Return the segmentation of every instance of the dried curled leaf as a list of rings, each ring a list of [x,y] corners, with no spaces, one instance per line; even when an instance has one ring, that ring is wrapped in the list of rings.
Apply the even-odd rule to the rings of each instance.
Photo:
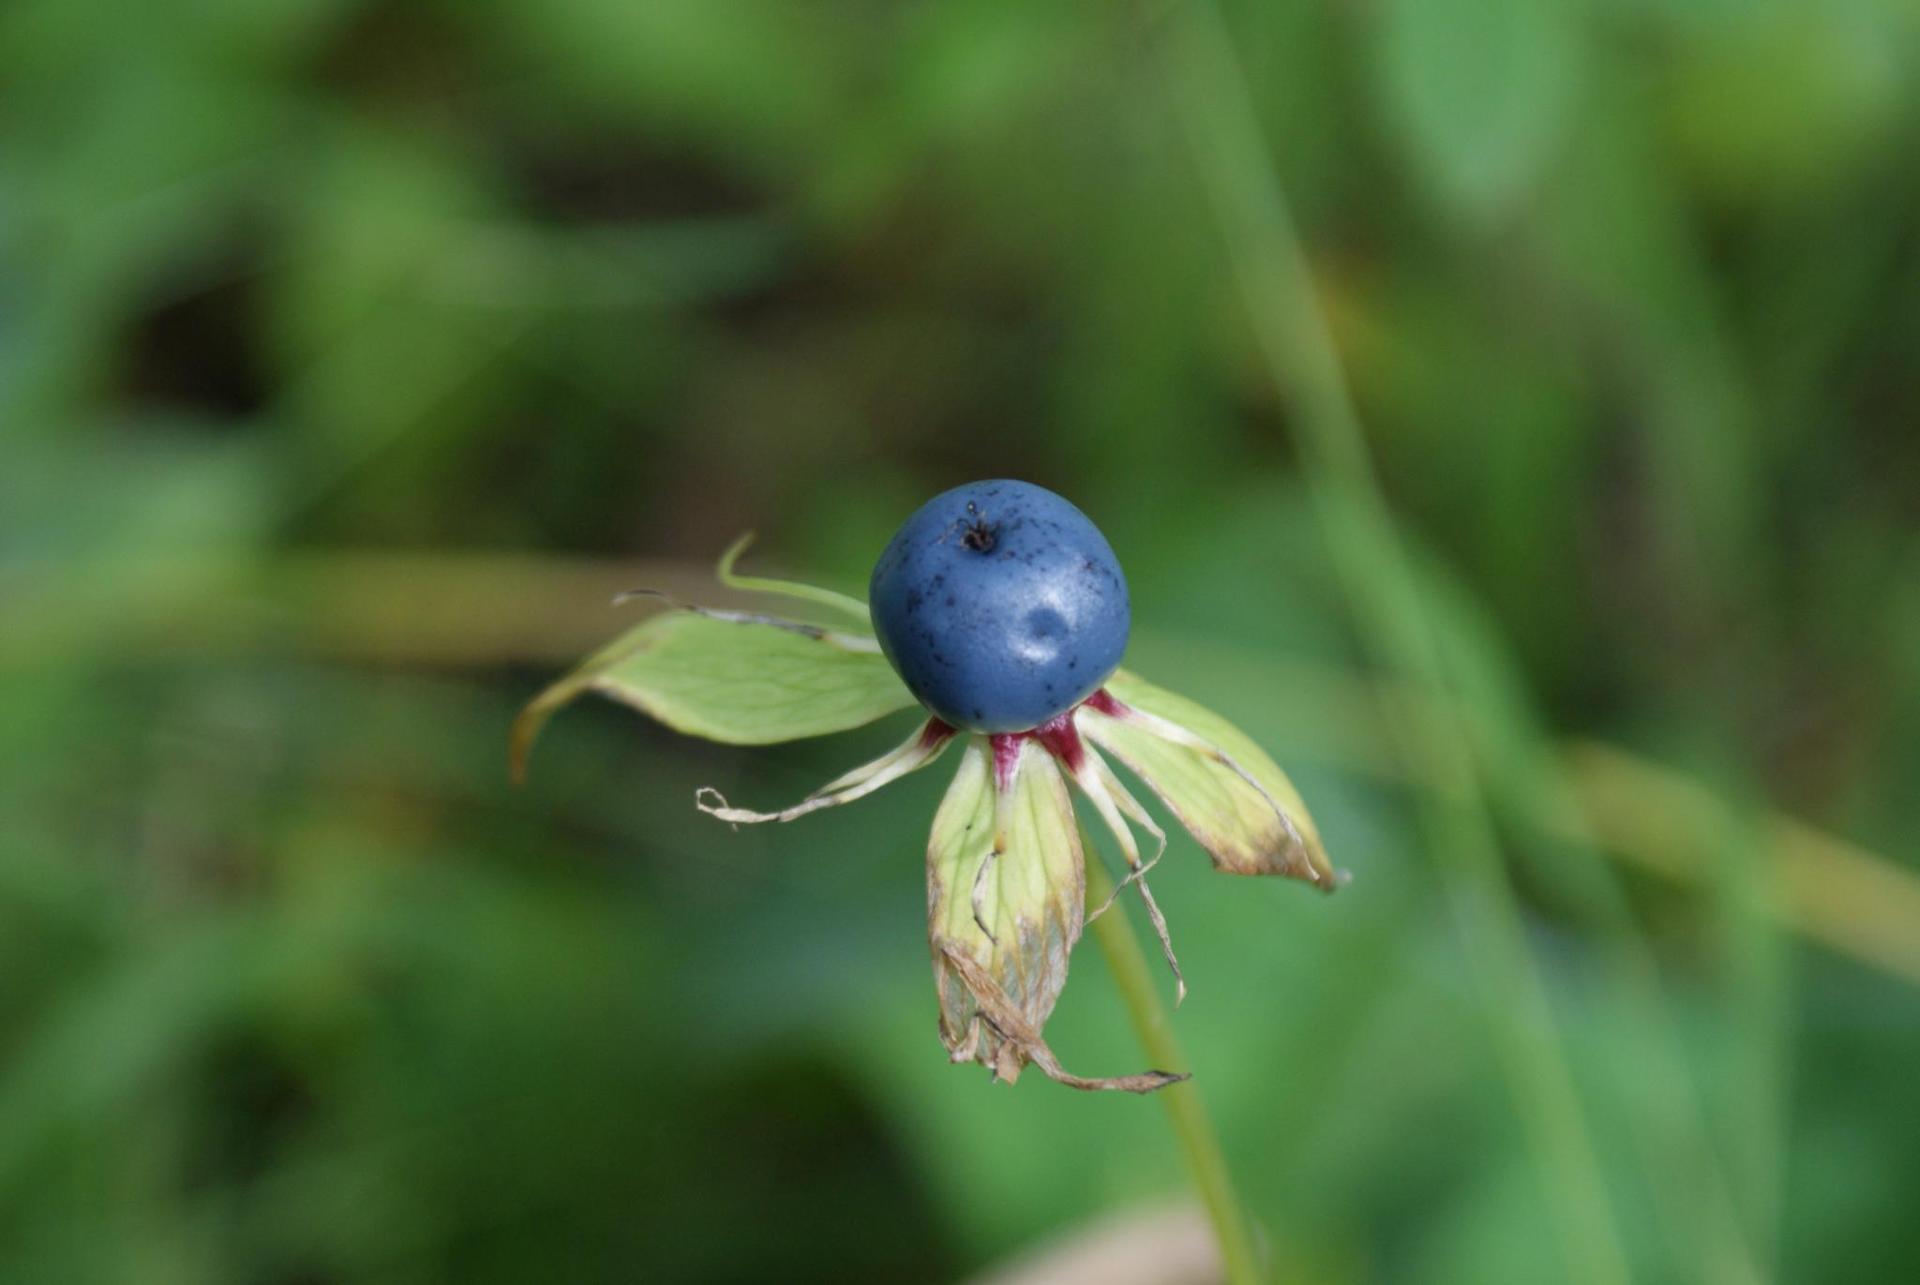
[[[1285,773],[1249,738],[1231,723],[1201,706],[1121,670],[1108,679],[1105,699],[1097,697],[1079,709],[1075,720],[1083,735],[1124,762],[1167,806],[1212,857],[1216,869],[1235,874],[1278,874],[1302,879],[1331,891],[1341,881],[1328,859],[1309,813]]]
[[[928,852],[930,946],[939,1005],[941,1038],[954,1062],[976,1061],[991,1068],[996,1078],[1012,1083],[1029,1062],[1057,1081],[1079,1088],[1147,1092],[1185,1077],[1156,1072],[1092,1080],[1065,1072],[1040,1034],[1066,980],[1069,956],[1084,924],[1085,872],[1081,838],[1063,776],[1047,752],[1029,740],[1012,743],[1011,760],[996,766],[986,741],[970,740],[959,770],[936,815]]]
[[[511,750],[515,778],[523,776],[525,760],[540,729],[555,711],[585,691],[595,691],[628,704],[680,732],[730,744],[766,744],[850,730],[916,703],[870,637],[762,616],[679,607],[651,617],[612,642],[531,702],[515,722]]]

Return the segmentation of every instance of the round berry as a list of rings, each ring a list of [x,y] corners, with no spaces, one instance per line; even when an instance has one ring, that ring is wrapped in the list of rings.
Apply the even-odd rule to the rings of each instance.
[[[870,606],[881,647],[906,685],[930,712],[959,729],[990,733],[1028,731],[1074,706],[1098,689],[1120,662],[1129,636],[1130,610],[1126,583],[1111,547],[1091,521],[1070,502],[1043,488],[1015,480],[989,480],[954,488],[928,502],[905,522],[877,561],[870,583]]]

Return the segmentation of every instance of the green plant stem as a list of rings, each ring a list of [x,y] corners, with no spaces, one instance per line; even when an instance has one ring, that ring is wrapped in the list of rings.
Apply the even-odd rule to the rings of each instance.
[[[1235,1190],[1225,1158],[1198,1085],[1190,1080],[1164,1088],[1155,1095],[1166,1109],[1193,1182],[1210,1219],[1219,1246],[1225,1278],[1229,1285],[1257,1285],[1267,1279],[1251,1226]],[[1091,925],[1151,1067],[1178,1072],[1188,1069],[1172,1025],[1170,1013],[1154,984],[1152,970],[1122,906],[1117,904]],[[1087,893],[1090,903],[1103,904],[1111,894],[1112,882],[1097,862],[1088,862]]]

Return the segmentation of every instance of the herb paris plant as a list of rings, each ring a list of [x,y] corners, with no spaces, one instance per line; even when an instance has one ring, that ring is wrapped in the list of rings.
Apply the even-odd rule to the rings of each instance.
[[[1167,844],[1164,832],[1107,763],[1109,754],[1149,788],[1227,873],[1291,875],[1330,891],[1338,882],[1305,807],[1284,774],[1250,739],[1218,715],[1118,668],[1131,622],[1126,583],[1110,547],[1088,518],[1061,497],[1025,482],[993,480],[955,488],[909,517],[876,564],[870,588],[873,608],[823,588],[735,575],[742,539],[720,561],[722,583],[832,608],[860,625],[836,629],[777,617],[675,604],[625,634],[534,700],[515,723],[513,753],[516,777],[543,722],[560,706],[589,689],[625,702],[685,733],[734,744],[764,744],[850,729],[918,703],[929,716],[901,745],[778,812],[737,809],[709,786],[695,796],[699,808],[729,823],[782,822],[864,797],[963,742],[959,771],[935,815],[928,851],[929,928],[942,1040],[954,1062],[980,1062],[1011,1083],[1028,1063],[1074,1088],[1149,1091],[1184,1077],[1160,1071],[1093,1079],[1067,1073],[1041,1035],[1066,979],[1069,956],[1086,923],[1085,847],[1067,785],[1078,787],[1113,835],[1128,870],[1117,891],[1137,890],[1184,996],[1168,929],[1146,879]],[[1135,826],[1153,838],[1154,852],[1143,858]]]

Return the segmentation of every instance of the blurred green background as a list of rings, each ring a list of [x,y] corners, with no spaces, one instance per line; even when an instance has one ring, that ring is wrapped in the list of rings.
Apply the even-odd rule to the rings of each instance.
[[[717,602],[707,565],[739,530],[761,533],[748,566],[857,590],[893,526],[935,490],[980,476],[1017,475],[1067,493],[1105,528],[1133,581],[1135,669],[1234,716],[1293,772],[1351,886],[1336,896],[1216,876],[1181,835],[1157,882],[1194,992],[1177,1021],[1281,1280],[1330,1281],[1902,1281],[1920,1256],[1920,870],[1920,9],[1905,0],[1411,0],[1222,6],[836,0],[9,0],[0,13],[0,1281],[233,1283],[960,1280],[1089,1222],[1184,1200],[1184,1174],[1157,1104],[946,1066],[926,959],[922,846],[944,769],[777,832],[730,832],[691,808],[701,784],[755,807],[784,803],[902,734],[905,720],[829,741],[741,752],[683,740],[609,704],[581,704],[552,724],[523,792],[505,783],[505,731],[519,703],[639,611],[605,604],[637,583]],[[1094,1075],[1138,1069],[1123,1012],[1089,945],[1048,1034],[1068,1066]],[[1343,363],[1378,481],[1357,467],[1328,352]]]

